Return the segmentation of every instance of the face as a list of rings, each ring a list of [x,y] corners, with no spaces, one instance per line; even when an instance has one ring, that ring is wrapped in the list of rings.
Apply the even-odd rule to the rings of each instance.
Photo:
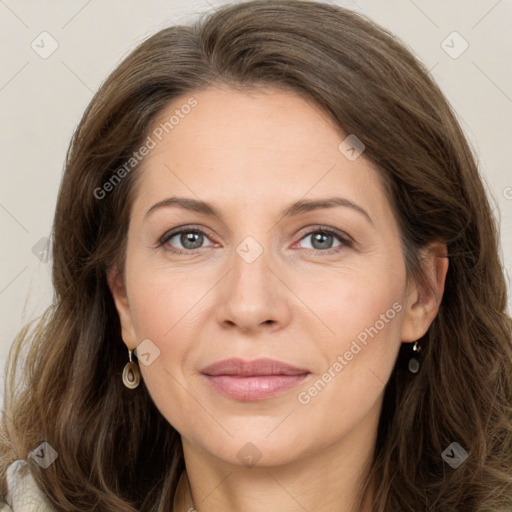
[[[363,153],[358,158],[338,148],[348,134],[341,131],[318,108],[294,93],[268,89],[250,93],[214,87],[175,100],[160,116],[151,132],[155,145],[143,161],[136,197],[131,211],[124,276],[112,269],[108,279],[120,317],[124,343],[137,351],[141,373],[153,400],[162,414],[180,433],[185,444],[227,463],[241,465],[246,455],[258,458],[260,464],[285,464],[343,442],[354,432],[366,432],[369,442],[380,412],[384,388],[392,370],[401,342],[418,339],[426,330],[435,313],[414,285],[408,284],[398,228],[377,173]],[[214,376],[204,368],[233,357],[248,362],[265,357],[299,369],[286,375],[280,364],[248,368],[233,363]],[[171,129],[157,131],[177,110],[182,113]],[[193,108],[182,108],[192,98],[197,102]]]

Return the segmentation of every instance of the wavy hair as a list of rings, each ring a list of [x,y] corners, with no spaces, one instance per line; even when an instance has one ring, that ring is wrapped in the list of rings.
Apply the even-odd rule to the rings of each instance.
[[[146,39],[122,61],[94,95],[71,139],[59,192],[52,229],[54,301],[42,316],[24,327],[15,339],[9,357],[0,443],[0,495],[6,492],[6,467],[46,440],[59,454],[57,461],[45,470],[31,462],[30,471],[57,511],[156,512],[169,511],[184,462],[180,435],[157,410],[144,383],[130,391],[122,383],[121,372],[128,359],[117,313],[105,276],[112,264],[123,270],[131,203],[136,192],[137,166],[101,199],[97,192],[141,146],[158,114],[178,96],[189,95],[219,83],[242,89],[263,85],[283,88],[312,100],[344,130],[357,136],[366,146],[364,155],[377,167],[399,227],[408,277],[427,281],[419,251],[433,240],[446,243],[450,263],[440,310],[422,341],[421,370],[413,376],[405,367],[411,344],[403,344],[386,388],[373,459],[361,496],[374,484],[373,512],[422,511],[506,512],[512,510],[512,363],[511,318],[506,314],[507,294],[499,243],[499,232],[474,155],[452,109],[427,70],[395,36],[362,15],[331,4],[308,1],[256,0],[225,6],[187,26],[169,26]],[[441,453],[455,440],[469,453],[466,461],[455,471],[444,462]],[[14,382],[20,370],[25,386],[17,390]],[[27,357],[21,361],[21,352],[27,346]]]

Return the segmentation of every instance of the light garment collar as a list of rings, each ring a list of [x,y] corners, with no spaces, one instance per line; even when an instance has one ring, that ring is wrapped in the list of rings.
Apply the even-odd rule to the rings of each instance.
[[[48,500],[37,485],[30,471],[29,464],[26,460],[20,459],[10,464],[7,470],[6,476],[7,484],[7,493],[6,497],[7,503],[0,503],[0,512],[56,512],[50,504]]]

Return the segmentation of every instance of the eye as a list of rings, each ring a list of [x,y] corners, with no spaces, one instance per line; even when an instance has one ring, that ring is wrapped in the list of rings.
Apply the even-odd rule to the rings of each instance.
[[[326,252],[335,249],[331,252],[338,252],[345,247],[352,247],[353,242],[348,235],[344,235],[333,229],[322,227],[308,232],[306,235],[301,238],[301,241],[310,238],[310,247],[305,248],[317,251]],[[332,243],[337,240],[339,243],[333,247]]]
[[[177,254],[189,254],[202,248],[205,241],[210,239],[203,230],[195,228],[183,227],[165,234],[159,241],[157,245],[160,247],[166,246],[166,250],[170,251]],[[340,252],[344,247],[353,247],[353,240],[349,236],[330,228],[322,227],[308,232],[299,240],[311,239],[310,246],[304,248],[319,252]],[[338,245],[331,245],[338,240]]]
[[[203,231],[199,229],[194,229],[185,227],[165,234],[159,241],[158,245],[163,246],[167,244],[171,246],[170,251],[179,254],[186,254],[196,250],[202,248],[204,241],[209,239]],[[174,239],[175,239],[174,243],[169,243]],[[176,248],[175,244],[181,244]]]

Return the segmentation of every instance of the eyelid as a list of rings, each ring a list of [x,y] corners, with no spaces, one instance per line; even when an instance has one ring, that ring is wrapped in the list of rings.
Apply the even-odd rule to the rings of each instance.
[[[304,231],[300,237],[299,241],[303,239],[304,237],[317,232],[324,232],[336,236],[346,243],[350,243],[354,244],[355,240],[347,233],[339,229],[319,224],[315,224],[304,227]]]
[[[206,228],[195,225],[183,225],[172,229],[164,233],[159,239],[156,245],[157,247],[164,246],[169,240],[175,236],[184,232],[198,232],[202,234],[211,241],[213,241]],[[193,253],[200,250],[206,248],[200,248],[198,249],[187,250],[179,249],[175,249],[176,251],[181,252]],[[175,252],[173,250],[169,249],[171,252]]]

